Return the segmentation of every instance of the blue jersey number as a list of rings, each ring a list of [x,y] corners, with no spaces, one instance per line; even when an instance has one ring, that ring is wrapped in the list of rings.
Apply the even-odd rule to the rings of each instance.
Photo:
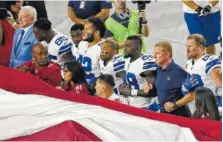
[[[133,89],[139,89],[139,87],[138,83],[136,79],[136,76],[133,74],[128,72],[126,76],[127,81],[130,86],[133,87],[135,88]]]
[[[207,61],[208,60],[210,56],[208,55],[207,55],[203,57],[202,60]]]
[[[148,60],[149,58],[149,60],[153,59],[153,56],[149,55],[145,55],[141,57],[143,60]]]
[[[87,79],[91,79],[95,78],[94,74],[89,72],[93,71],[92,70],[92,63],[91,58],[87,57],[83,57],[82,55],[79,55],[78,61],[80,62],[78,63],[81,63],[85,71],[86,71]]]
[[[78,56],[77,61],[81,64],[82,64],[83,58],[82,54],[81,56],[80,54],[79,57]]]
[[[72,61],[77,61],[77,60],[76,56],[72,55]]]
[[[68,38],[63,36],[62,36],[58,38],[57,38],[55,42],[56,45],[60,46],[64,40],[65,41],[69,39]]]

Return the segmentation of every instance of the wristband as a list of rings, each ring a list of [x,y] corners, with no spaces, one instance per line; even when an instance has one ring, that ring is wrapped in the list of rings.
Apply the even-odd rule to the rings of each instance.
[[[137,96],[138,90],[134,89],[131,90],[131,95],[133,96]]]
[[[147,24],[147,20],[143,20],[142,23],[143,25]]]
[[[194,10],[197,12],[201,11],[202,9],[202,7],[198,6],[198,8]]]

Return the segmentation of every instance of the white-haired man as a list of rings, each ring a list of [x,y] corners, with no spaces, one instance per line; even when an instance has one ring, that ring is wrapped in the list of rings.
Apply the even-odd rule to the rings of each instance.
[[[32,59],[32,48],[35,43],[37,43],[37,41],[33,32],[33,25],[37,18],[37,14],[35,8],[34,8],[30,6],[25,6],[23,7],[22,7],[19,13],[19,20],[20,28],[16,30],[14,34],[13,43],[10,61],[9,66],[14,68]]]

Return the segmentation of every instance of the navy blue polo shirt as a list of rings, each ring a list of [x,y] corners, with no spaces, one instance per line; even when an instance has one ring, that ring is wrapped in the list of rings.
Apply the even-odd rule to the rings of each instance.
[[[183,95],[181,92],[181,87],[183,83],[186,78],[187,74],[187,72],[178,65],[172,60],[172,62],[168,65],[166,69],[163,70],[160,66],[157,69],[157,74],[155,82],[155,87],[156,85],[158,98],[160,105],[160,110],[162,113],[165,109],[164,108],[164,104],[167,102],[175,102],[183,97]]]
[[[96,15],[100,12],[101,12],[102,9],[108,8],[112,8],[112,4],[110,0],[102,1],[85,1],[85,6],[84,8],[80,8],[81,0],[77,0],[79,1],[70,1],[68,2],[68,6],[73,8],[74,11],[77,16],[78,17],[82,19],[87,19],[89,17]]]

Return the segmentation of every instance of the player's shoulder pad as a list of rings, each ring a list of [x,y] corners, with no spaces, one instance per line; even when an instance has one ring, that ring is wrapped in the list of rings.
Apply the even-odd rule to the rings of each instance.
[[[118,54],[114,56],[113,57],[111,60],[114,64],[114,62],[124,61],[124,57],[122,55]]]
[[[209,56],[204,56],[202,59],[206,62],[206,66],[205,71],[208,75],[212,69],[216,67],[221,67],[221,60],[218,56],[214,55],[207,55]]]
[[[214,64],[213,63],[215,64],[218,63],[219,64],[220,63],[221,65],[221,61],[220,58],[216,55],[209,55],[207,54],[205,55],[200,59],[205,62],[206,62],[207,67],[210,63]]]
[[[124,70],[125,65],[125,61],[123,57],[120,55],[114,55],[116,56],[112,58],[114,59],[112,59],[114,71],[117,72],[123,70]]]
[[[80,41],[79,46],[78,44],[78,49],[82,49],[84,47],[88,47],[88,44],[90,44],[86,41]]]
[[[201,59],[203,61],[207,62],[217,59],[219,59],[219,57],[215,55],[210,55],[206,54],[202,56]]]
[[[99,45],[97,46],[102,47],[103,43],[104,42],[101,42],[97,44]]]
[[[141,56],[141,58],[143,65],[143,69],[146,70],[156,70],[157,66],[156,62],[155,61],[155,60],[152,55],[149,55],[145,54]]]
[[[143,54],[141,57],[142,60],[146,62],[147,61],[155,61],[154,57],[151,55],[147,54]]]
[[[105,40],[101,40],[98,44],[99,47],[102,47],[104,43]]]
[[[208,60],[208,61],[217,60],[215,59],[220,60],[219,56],[215,55],[208,55],[210,56]]]

